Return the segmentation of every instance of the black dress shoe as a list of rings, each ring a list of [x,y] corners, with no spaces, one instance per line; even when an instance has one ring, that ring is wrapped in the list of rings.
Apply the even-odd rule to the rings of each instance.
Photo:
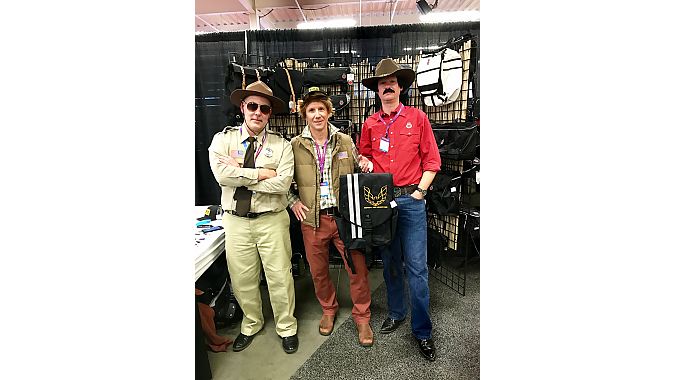
[[[245,335],[241,333],[236,337],[236,338],[233,345],[233,350],[234,352],[238,352],[243,350],[250,345],[253,340],[255,336],[255,334],[250,336]]]
[[[424,358],[430,361],[436,361],[436,352],[434,344],[432,339],[418,339],[416,338],[420,352]]]
[[[299,344],[297,334],[287,337],[282,337],[282,344],[284,351],[288,354],[294,353],[298,350]]]
[[[387,334],[393,332],[405,319],[405,318],[398,320],[397,320],[387,317],[383,323],[380,330],[380,333],[385,334]]]

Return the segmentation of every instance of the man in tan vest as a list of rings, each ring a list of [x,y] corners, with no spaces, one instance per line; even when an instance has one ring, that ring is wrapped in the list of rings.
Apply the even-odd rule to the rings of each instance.
[[[254,337],[264,326],[260,289],[260,269],[262,261],[278,336],[282,339],[282,346],[285,352],[294,353],[298,350],[297,321],[293,314],[295,309],[295,293],[291,267],[291,245],[289,231],[289,216],[286,210],[288,193],[294,173],[294,161],[291,144],[279,134],[266,128],[271,114],[281,111],[285,104],[272,94],[271,89],[259,80],[242,89],[234,90],[230,97],[231,102],[240,108],[244,116],[244,121],[240,126],[228,127],[215,135],[209,149],[210,167],[222,191],[221,204],[224,211],[223,224],[226,234],[225,240],[226,256],[234,294],[244,314],[240,332],[233,344],[233,351],[241,351],[251,343]]]
[[[289,203],[294,214],[301,223],[301,227],[307,259],[312,276],[316,296],[323,310],[323,315],[319,323],[319,334],[330,335],[333,330],[334,322],[338,308],[336,292],[329,275],[329,245],[332,241],[340,253],[345,252],[344,244],[340,238],[334,216],[337,212],[337,204],[339,197],[339,179],[341,175],[354,173],[362,165],[367,165],[368,161],[357,156],[356,148],[350,136],[342,133],[328,121],[332,113],[333,106],[328,95],[317,87],[311,87],[303,97],[300,113],[307,123],[301,134],[291,140],[295,163],[295,180],[298,186],[298,196],[290,192]],[[356,273],[351,272],[344,256],[343,260],[350,279],[350,292],[353,303],[352,316],[357,327],[359,344],[365,347],[373,346],[373,332],[370,326],[370,311],[371,295],[367,277],[368,273],[364,255],[357,251],[351,251]]]

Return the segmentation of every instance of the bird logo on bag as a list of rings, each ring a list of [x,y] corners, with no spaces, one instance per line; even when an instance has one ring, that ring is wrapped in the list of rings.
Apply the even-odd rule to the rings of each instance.
[[[373,195],[369,187],[364,186],[364,198],[366,202],[375,207],[379,206],[386,201],[387,193],[387,184],[380,189],[380,191],[377,196],[373,196]]]

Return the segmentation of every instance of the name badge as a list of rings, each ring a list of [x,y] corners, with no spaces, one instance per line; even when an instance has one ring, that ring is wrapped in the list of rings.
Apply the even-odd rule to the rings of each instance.
[[[389,139],[385,137],[382,137],[380,140],[380,150],[383,152],[388,152],[389,150]]]
[[[322,181],[324,182],[320,182],[320,198],[324,199],[328,199],[330,193],[328,181]]]

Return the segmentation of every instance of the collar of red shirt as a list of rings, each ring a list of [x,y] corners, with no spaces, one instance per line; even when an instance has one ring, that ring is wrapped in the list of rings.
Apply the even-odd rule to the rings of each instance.
[[[391,118],[395,116],[397,112],[398,108],[397,106],[389,115],[382,111],[382,107],[381,110],[379,112],[380,115],[383,119],[387,117]],[[406,106],[401,103],[400,103],[403,107],[401,116],[402,115],[404,115],[407,108],[407,106]]]

